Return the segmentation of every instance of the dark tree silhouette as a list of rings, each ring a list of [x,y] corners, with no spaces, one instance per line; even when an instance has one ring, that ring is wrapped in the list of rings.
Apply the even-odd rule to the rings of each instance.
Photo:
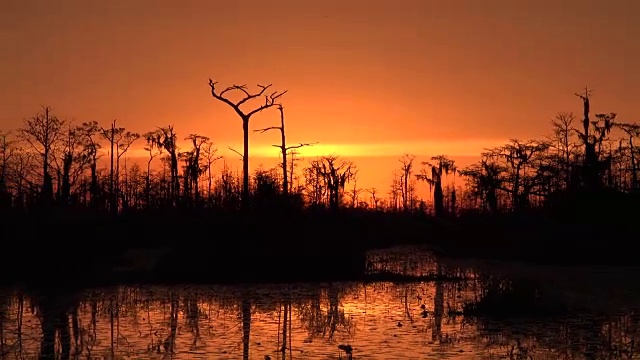
[[[89,194],[91,207],[95,208],[98,206],[99,192],[98,174],[97,173],[98,160],[100,156],[99,151],[101,148],[98,137],[101,132],[101,129],[96,121],[91,122],[85,122],[77,129],[81,138],[84,153],[89,160],[90,176]]]
[[[249,358],[250,339],[251,329],[251,302],[247,295],[244,295],[241,302],[242,326],[242,330],[243,356],[243,360],[248,360]]]
[[[271,127],[255,130],[254,131],[263,133],[270,130],[279,130],[281,137],[281,145],[273,145],[281,150],[283,179],[282,184],[283,190],[283,194],[287,199],[289,192],[289,178],[287,172],[288,165],[287,160],[287,156],[289,151],[291,150],[313,145],[312,143],[301,143],[297,145],[287,146],[286,139],[285,127],[284,114],[284,109],[282,105],[278,103],[277,107],[279,111],[280,115],[280,126]]]
[[[12,141],[8,138],[9,134],[4,132],[0,131],[0,209],[10,207],[12,202],[11,195],[8,190],[6,185],[7,171],[8,166],[10,161],[14,154],[15,149],[13,147]]]
[[[36,191],[30,191],[36,189],[37,182],[31,177],[36,171],[36,167],[39,167],[35,160],[32,152],[18,145],[14,147],[12,155],[5,169],[7,173],[5,179],[12,189],[13,194],[8,194],[6,201],[10,203],[11,199],[9,198],[15,196],[13,204],[16,209],[24,209],[26,205],[33,206],[33,200]]]
[[[278,101],[287,91],[267,93],[272,84],[264,86],[259,84],[260,91],[253,93],[249,93],[247,85],[234,85],[218,92],[216,89],[217,82],[209,78],[209,85],[211,89],[211,93],[214,98],[230,106],[242,120],[243,132],[243,152],[242,156],[243,166],[243,192],[242,203],[244,208],[247,209],[249,198],[249,122],[253,115],[271,107],[278,105]],[[242,110],[241,106],[251,100],[255,99],[264,97],[264,104],[249,111]],[[226,97],[231,91],[242,92],[243,98],[235,102]]]
[[[318,228],[368,219],[373,230],[365,237],[353,236],[344,247],[388,243],[416,237],[411,235],[430,229],[441,238],[463,237],[464,232],[482,223],[515,231],[517,226],[530,226],[535,220],[548,225],[539,229],[558,237],[574,229],[580,232],[576,237],[585,243],[599,232],[621,231],[631,227],[631,210],[637,205],[638,185],[636,139],[640,131],[637,124],[620,122],[616,114],[597,114],[590,120],[591,95],[588,91],[581,96],[585,119],[582,129],[575,129],[572,113],[560,113],[552,122],[552,133],[542,140],[512,141],[482,152],[480,160],[459,172],[465,181],[465,187],[457,188],[446,177],[449,172],[455,177],[454,161],[441,154],[424,163],[425,167],[418,175],[413,166],[418,157],[407,156],[401,160],[402,166],[395,170],[389,198],[382,200],[375,189],[369,190],[369,204],[362,201],[355,165],[334,155],[311,159],[303,170],[304,184],[294,186],[294,149],[310,144],[286,145],[284,110],[278,101],[284,92],[268,94],[268,86],[253,95],[241,85],[218,92],[212,81],[212,93],[237,111],[246,131],[251,115],[273,106],[280,110],[280,125],[255,131],[280,130],[281,164],[276,168],[260,168],[245,180],[248,150],[238,154],[243,160],[243,174],[225,162],[218,173],[211,166],[220,158],[208,137],[197,134],[186,136],[188,143],[179,151],[174,126],[159,128],[144,135],[148,165],[127,162],[138,136],[113,123],[106,130],[93,121],[78,126],[58,120],[48,109],[26,122],[18,137],[4,131],[0,137],[0,193],[4,217],[23,232],[37,237],[49,231],[59,231],[64,227],[47,223],[70,219],[77,222],[66,235],[73,239],[96,229],[114,229],[108,235],[98,231],[97,237],[121,234],[108,243],[115,253],[131,246],[158,246],[158,242],[178,249],[176,238],[196,239],[196,230],[231,227],[253,234],[267,230],[267,224],[282,223],[284,228]],[[414,189],[413,183],[424,179],[433,191],[433,207],[435,216],[454,215],[443,221],[432,221],[426,214],[426,203]],[[273,243],[248,242],[257,254],[263,250],[276,253],[293,244],[280,235]],[[289,218],[274,210],[283,198],[298,201]],[[65,206],[48,209],[49,218],[41,219],[35,210],[47,196],[46,202]],[[265,104],[249,112],[240,109],[248,100],[265,98]],[[531,231],[521,233],[534,239],[527,251],[537,248],[544,237]],[[239,216],[249,198],[254,204],[251,217]],[[393,228],[393,240],[383,240],[385,231],[377,231],[379,225]],[[226,98],[232,90],[245,97],[236,103]],[[211,247],[217,247],[233,241],[222,236]],[[324,216],[326,208],[332,211],[347,207],[336,216]],[[77,261],[69,256],[59,263],[66,266]],[[49,248],[63,252],[62,240]],[[101,166],[100,156],[108,154],[111,159]],[[299,245],[309,251],[312,241]],[[461,232],[445,231],[454,225]],[[151,163],[160,157],[157,168]],[[114,217],[101,217],[111,211]],[[86,223],[92,229],[83,232]],[[549,229],[559,224],[559,231]],[[120,224],[133,224],[119,229]]]
[[[590,121],[590,99],[592,91],[586,88],[584,94],[580,94],[576,93],[575,95],[581,98],[583,102],[583,130],[575,129],[584,146],[584,159],[582,167],[583,183],[584,187],[589,191],[599,191],[602,187],[602,180],[601,176],[603,168],[606,165],[600,160],[601,148],[602,144],[614,126],[615,113],[605,114],[596,114],[597,121]]]
[[[207,196],[211,197],[212,189],[212,183],[213,179],[212,174],[212,165],[218,160],[222,159],[223,157],[217,155],[217,148],[210,142],[203,145],[202,152],[204,157],[205,163],[205,170],[207,173]]]
[[[87,168],[92,169],[97,159],[97,147],[93,139],[97,131],[97,125],[85,123],[77,126],[68,125],[68,129],[63,139],[61,139],[61,167],[56,156],[53,157],[58,168],[58,181],[61,185],[58,188],[58,202],[63,206],[69,206],[72,193],[72,189],[79,179],[85,172]]]
[[[498,213],[498,190],[501,189],[503,180],[500,175],[503,173],[503,168],[495,159],[491,153],[484,153],[480,162],[471,165],[461,170],[460,174],[467,178],[469,188],[471,195],[475,198],[481,199],[482,208],[487,208],[490,213],[494,214]]]
[[[413,163],[415,159],[414,155],[405,154],[399,161],[401,162],[401,179],[400,177],[402,202],[403,210],[407,211],[408,210],[413,207],[412,201],[413,199],[413,188],[412,184],[413,178]]]
[[[195,203],[197,206],[200,202],[199,180],[201,175],[205,170],[206,167],[201,164],[202,160],[201,153],[202,147],[210,141],[209,137],[195,134],[191,134],[184,139],[187,140],[191,143],[192,147],[189,151],[184,152],[180,154],[185,162],[185,165],[183,173],[184,181],[184,193],[186,199],[190,198],[193,192]]]
[[[349,195],[351,198],[351,208],[355,208],[361,205],[359,202],[359,195],[362,191],[363,190],[357,187],[358,177],[358,170],[356,169],[353,173],[352,175],[351,182],[353,185],[349,193]]]
[[[2,134],[0,161],[1,192],[4,206],[27,209],[44,200],[43,189],[50,188],[50,198],[59,204],[76,208],[87,205],[98,211],[125,212],[124,206],[140,210],[180,205],[232,209],[240,203],[244,185],[244,173],[240,176],[226,166],[220,174],[214,174],[212,164],[219,159],[212,144],[202,135],[188,136],[188,149],[178,150],[176,133],[172,126],[157,129],[144,135],[148,157],[146,169],[141,169],[137,163],[127,167],[128,150],[137,135],[113,124],[108,128],[101,128],[97,122],[86,122],[76,126],[59,120],[45,107],[43,112],[25,122],[26,126],[15,136],[10,132]],[[578,208],[600,207],[595,201],[613,201],[609,195],[616,194],[616,199],[631,199],[628,193],[638,190],[638,150],[635,139],[639,133],[637,124],[620,122],[615,114],[597,114],[590,120],[591,91],[580,95],[585,118],[580,129],[574,129],[574,116],[570,113],[559,113],[552,122],[552,134],[545,140],[515,141],[484,152],[480,161],[462,171],[467,184],[462,190],[462,208],[484,207],[492,212],[548,210],[562,203],[569,204],[582,199]],[[251,197],[261,196],[262,207],[270,201],[279,201],[271,195],[281,193],[300,200],[311,207],[319,205],[332,207],[348,205],[341,198],[345,193],[340,179],[332,179],[328,157],[313,159],[303,171],[305,186],[294,186],[294,148],[311,144],[287,145],[283,108],[278,101],[282,93],[269,94],[268,87],[260,87],[262,91],[252,94],[242,86],[234,86],[218,92],[213,84],[213,93],[225,99],[238,109],[251,99],[266,99],[265,104],[250,112],[241,110],[243,122],[252,115],[268,107],[280,109],[280,125],[255,131],[280,130],[280,145],[275,145],[283,153],[280,176],[274,176],[270,168],[252,177],[257,183],[249,187]],[[402,166],[394,174],[389,200],[382,202],[378,195],[372,197],[370,207],[379,210],[415,209],[416,202],[424,204],[413,189],[412,181],[414,156],[401,158]],[[455,199],[457,188],[442,179],[448,171],[435,163],[427,166],[424,174],[434,191],[434,207],[437,213],[456,212]],[[355,170],[350,169],[348,193],[351,207],[363,207],[355,177]],[[99,168],[103,142],[111,160],[105,169]],[[236,102],[226,99],[232,90],[244,97]],[[153,160],[162,156],[162,168],[154,169]],[[282,189],[275,192],[270,188],[276,184]],[[43,173],[46,154],[47,176]],[[119,164],[125,159],[124,170]],[[206,196],[208,201],[199,201]]]
[[[315,185],[320,185],[318,179],[325,190],[321,190],[328,198],[327,203],[330,209],[335,210],[341,205],[345,187],[354,177],[356,172],[355,166],[352,162],[339,159],[337,156],[325,156],[317,160],[312,161],[307,172],[310,178],[313,176]],[[317,189],[313,192],[317,194]]]
[[[43,178],[40,199],[43,205],[49,205],[53,199],[53,181],[49,169],[52,156],[57,142],[62,138],[65,122],[52,114],[52,109],[48,106],[43,106],[43,110],[32,118],[24,120],[24,126],[20,131],[21,136],[30,146],[35,151],[42,157],[42,174]]]
[[[180,183],[178,167],[178,159],[177,136],[172,125],[166,127],[158,128],[154,133],[147,133],[148,137],[153,144],[155,148],[162,149],[168,153],[168,159],[170,170],[169,195],[171,203],[175,205],[177,197],[180,193]]]
[[[551,122],[552,125],[553,135],[550,140],[550,146],[554,148],[558,151],[557,164],[558,168],[562,173],[564,180],[564,187],[567,188],[571,187],[571,176],[572,170],[571,165],[572,155],[574,155],[575,145],[573,141],[573,123],[576,117],[571,113],[559,113]]]
[[[638,176],[637,171],[638,173],[637,157],[637,149],[634,144],[634,139],[640,136],[640,125],[636,124],[619,124],[619,127],[627,134],[628,138],[628,148],[631,167],[631,190],[635,191],[639,189]]]
[[[422,169],[420,173],[416,175],[417,179],[427,182],[433,189],[434,195],[434,212],[436,217],[444,216],[445,214],[444,198],[442,184],[442,176],[456,171],[455,162],[443,155],[439,155],[431,158],[433,162],[423,162],[423,165],[427,167]]]
[[[289,158],[289,173],[288,171],[289,177],[289,182],[288,180],[289,187],[289,191],[288,189],[289,194],[293,193],[294,191],[293,184],[296,177],[295,175],[296,163],[303,159],[301,157],[297,157],[297,155],[301,155],[300,154],[297,150],[293,149],[288,152]],[[300,186],[298,183],[298,188],[300,188]],[[299,193],[300,189],[298,189]]]
[[[123,128],[116,128],[116,123],[117,119],[112,121],[110,128],[106,129],[101,127],[101,133],[106,140],[109,141],[110,150],[109,153],[110,158],[109,181],[109,203],[110,209],[112,213],[117,213],[117,198],[115,190],[115,173],[114,168],[116,156],[115,151],[122,136],[123,136],[125,129]]]
[[[146,204],[148,207],[151,203],[151,166],[153,159],[162,154],[164,148],[160,145],[159,135],[157,131],[148,132],[142,135],[146,143],[146,145],[143,150],[147,151],[149,157],[147,161],[147,167],[145,183],[145,192]]]
[[[509,143],[499,148],[492,150],[495,156],[503,159],[505,163],[506,178],[504,182],[509,185],[509,188],[502,188],[510,194],[512,208],[516,210],[521,210],[528,207],[531,194],[538,184],[539,176],[543,174],[539,171],[540,167],[531,163],[537,160],[542,160],[540,158],[549,147],[549,143],[534,141],[534,140],[523,143],[517,140],[511,140]]]
[[[371,198],[371,206],[374,210],[378,210],[379,202],[380,200],[377,195],[378,195],[377,189],[375,188],[370,188],[372,189],[367,189],[366,192],[370,194]]]

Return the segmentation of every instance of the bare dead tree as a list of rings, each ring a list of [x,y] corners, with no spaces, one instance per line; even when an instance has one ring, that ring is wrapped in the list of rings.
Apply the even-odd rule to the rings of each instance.
[[[376,211],[378,208],[379,199],[377,196],[377,189],[375,188],[365,190],[370,194],[371,198],[372,206]]]
[[[388,207],[396,212],[399,208],[399,205],[401,197],[402,189],[402,175],[398,174],[397,170],[394,170],[392,176],[391,182],[388,193],[389,197],[389,202]]]
[[[631,124],[619,124],[619,127],[625,132],[628,137],[629,154],[631,163],[631,189],[635,191],[638,189],[638,181],[637,168],[636,149],[633,140],[639,136],[640,136],[640,125],[635,123]]]
[[[98,139],[101,129],[96,121],[82,123],[78,129],[83,141],[82,141],[85,153],[87,154],[90,160],[89,169],[90,167],[90,184],[89,188],[90,200],[91,207],[96,207],[98,198],[99,186],[98,187],[97,163],[100,156],[99,151],[101,147],[100,143]]]
[[[243,152],[242,156],[243,164],[243,177],[242,206],[246,209],[248,205],[249,197],[249,122],[252,116],[264,110],[272,107],[278,105],[278,101],[287,91],[277,91],[269,93],[267,92],[272,85],[256,85],[261,89],[258,92],[250,93],[246,85],[233,85],[219,92],[216,89],[217,82],[209,78],[209,85],[211,89],[211,93],[214,98],[230,106],[242,120],[243,132]],[[264,104],[249,111],[241,110],[241,106],[251,100],[260,98],[264,98]],[[242,99],[234,102],[227,97],[232,91],[243,93]]]
[[[119,198],[120,190],[120,159],[126,154],[130,147],[134,142],[140,138],[140,135],[137,133],[133,133],[128,131],[123,133],[122,137],[118,139],[116,146],[116,154],[117,152],[116,161],[116,185],[115,189],[116,193],[116,198]]]
[[[208,185],[208,190],[207,195],[211,198],[212,188],[212,179],[213,181],[212,172],[212,167],[214,163],[218,160],[224,157],[217,155],[217,148],[210,141],[203,146],[202,150],[206,166]]]
[[[109,129],[101,128],[101,133],[106,140],[109,141],[110,150],[109,154],[110,158],[109,185],[109,199],[110,209],[112,212],[117,213],[117,198],[115,192],[115,174],[114,170],[115,160],[115,150],[117,147],[117,145],[125,130],[124,128],[116,128],[116,121],[118,120],[113,120]]]
[[[310,205],[315,206],[320,205],[325,203],[326,194],[327,190],[324,183],[324,179],[321,173],[322,168],[321,159],[315,159],[310,161],[309,166],[304,168],[303,171],[307,201]]]
[[[61,165],[56,160],[61,185],[58,189],[59,202],[64,206],[69,205],[72,193],[72,189],[86,169],[91,167],[97,155],[95,154],[96,148],[92,146],[94,144],[88,143],[88,132],[94,130],[83,125],[73,126],[69,125],[65,136],[61,141]]]
[[[593,90],[589,90],[586,86],[584,93],[575,93],[576,96],[580,98],[583,102],[583,127],[584,131],[583,135],[588,138],[589,134],[590,120],[589,121],[590,105],[590,97]]]
[[[50,163],[55,144],[60,140],[65,122],[52,114],[51,107],[47,106],[43,106],[43,111],[37,114],[33,117],[24,121],[24,126],[20,131],[21,138],[27,142],[33,150],[37,152],[42,158],[43,180],[41,194],[41,199],[44,204],[50,203],[53,198],[53,181],[49,171]]]
[[[293,186],[296,163],[303,159],[295,156],[300,154],[297,150],[293,149],[292,149],[288,152],[289,162],[289,194],[293,193]]]
[[[7,133],[0,131],[0,208],[7,207],[11,206],[12,199],[8,189],[6,179],[7,169],[9,165],[9,162],[13,156],[14,152],[13,142],[9,138],[9,133]]]
[[[352,177],[353,187],[350,193],[350,194],[352,201],[352,207],[354,208],[358,206],[358,200],[359,194],[363,191],[357,187],[358,174],[358,170],[356,169],[353,173]]]
[[[549,147],[548,142],[531,140],[523,142],[513,138],[510,142],[501,147],[491,150],[493,154],[504,161],[504,168],[506,177],[503,183],[508,184],[508,187],[503,188],[510,196],[512,206],[514,210],[520,210],[529,206],[530,202],[529,198],[532,192],[539,183],[539,176],[538,168],[535,163],[538,158],[541,158]]]
[[[9,163],[14,153],[13,141],[10,138],[10,132],[4,132],[0,130],[0,180],[3,181],[6,179],[6,171]]]
[[[582,170],[583,180],[585,187],[592,191],[601,188],[602,184],[602,169],[604,164],[600,159],[601,147],[608,134],[615,125],[614,121],[616,117],[616,113],[602,114],[596,114],[597,121],[591,121],[589,117],[590,111],[590,98],[592,90],[585,88],[584,94],[574,94],[582,99],[583,103],[583,111],[584,115],[582,131],[574,128],[574,130],[584,145],[585,150]]]
[[[288,197],[289,192],[289,188],[287,170],[288,165],[287,161],[287,157],[288,151],[301,148],[307,146],[311,146],[316,143],[301,143],[297,145],[289,146],[286,145],[285,123],[284,118],[284,107],[280,104],[276,104],[280,114],[280,118],[281,126],[269,127],[253,131],[264,133],[270,130],[279,130],[281,137],[281,145],[271,145],[280,149],[282,156],[283,188],[283,194],[285,198]]]
[[[411,185],[413,169],[413,161],[415,160],[415,156],[406,154],[399,160],[401,163],[401,183],[402,181],[401,191],[403,210],[407,210],[411,207],[413,207],[413,204],[410,204],[410,198],[412,191],[410,191],[412,187]]]
[[[156,139],[159,134],[156,130],[143,134],[146,144],[143,150],[147,151],[148,155],[145,185],[145,194],[147,206],[149,206],[151,199],[151,165],[153,160],[158,156],[162,155],[163,148]]]
[[[14,206],[21,208],[27,205],[27,189],[37,187],[32,180],[31,175],[37,172],[37,168],[40,166],[34,158],[33,152],[21,147],[16,147],[12,156],[12,160],[8,164],[7,176],[6,180],[11,183],[15,193],[15,197]]]
[[[113,121],[109,129],[101,128],[101,132],[104,138],[109,141],[110,149],[110,165],[109,180],[110,202],[110,208],[112,212],[117,213],[118,211],[118,193],[119,179],[120,159],[127,152],[129,148],[136,140],[140,138],[139,134],[126,131],[126,129],[122,127],[116,127],[116,120]]]
[[[565,188],[569,188],[571,181],[571,154],[573,153],[575,145],[572,140],[573,130],[573,123],[576,117],[571,113],[559,113],[551,122],[553,129],[553,137],[551,140],[551,144],[557,144],[557,147],[561,161],[561,165],[564,175]]]

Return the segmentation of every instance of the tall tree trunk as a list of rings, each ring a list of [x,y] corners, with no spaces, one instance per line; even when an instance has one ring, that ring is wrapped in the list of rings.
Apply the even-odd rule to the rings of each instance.
[[[43,180],[41,197],[42,201],[45,206],[50,204],[53,198],[53,189],[52,178],[49,172],[49,166],[50,146],[44,146],[43,163]],[[50,119],[49,109],[47,106],[45,109],[45,120],[47,124],[45,138],[48,142],[50,136],[49,131],[49,126],[48,126]]]
[[[249,206],[249,194],[250,196],[249,187],[249,118],[244,117],[242,118],[243,128],[243,183],[241,205],[244,211],[248,210]]]
[[[434,212],[436,217],[440,217],[444,215],[445,211],[444,202],[444,196],[442,188],[442,186],[440,178],[438,178],[435,183],[434,190]]]
[[[98,189],[97,166],[97,159],[94,157],[90,166],[90,174],[91,178],[90,187],[90,204],[92,208],[96,208],[98,203]]]
[[[148,160],[147,165],[147,171],[145,185],[145,206],[148,208],[150,205],[150,201],[151,195],[150,197],[151,187],[151,176],[150,169],[152,158]]]
[[[63,166],[62,181],[60,195],[60,202],[63,207],[69,205],[70,196],[71,188],[70,179],[70,175],[71,167],[73,162],[73,158],[72,154],[68,153],[69,154],[65,154],[63,161]]]
[[[287,303],[285,303],[283,307],[284,312],[283,319],[283,332],[282,330],[283,337],[282,344],[280,350],[282,354],[282,359],[286,359],[287,337],[288,322],[290,321],[288,318],[288,307],[289,307]]]
[[[633,142],[633,138],[631,135],[629,139],[630,151],[631,164],[632,178],[632,182],[631,187],[634,191],[638,189],[637,163],[636,161],[635,154],[635,150]]]
[[[115,142],[114,135],[115,137],[115,120],[114,120],[111,127],[110,139],[110,171],[109,178],[110,182],[109,187],[109,204],[110,209],[109,209],[112,213],[117,214],[116,199],[115,195],[114,178],[114,162],[115,156],[114,152]]]

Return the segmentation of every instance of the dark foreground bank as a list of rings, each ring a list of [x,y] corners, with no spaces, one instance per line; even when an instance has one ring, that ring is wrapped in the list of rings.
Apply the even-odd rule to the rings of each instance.
[[[42,213],[4,213],[2,228],[3,253],[0,268],[4,281],[24,280],[55,284],[62,282],[77,283],[100,283],[135,282],[176,283],[195,282],[208,283],[348,280],[361,276],[365,270],[365,252],[370,249],[405,244],[431,245],[437,255],[462,258],[478,258],[573,265],[588,264],[619,265],[639,265],[640,261],[633,249],[637,232],[632,222],[619,216],[590,221],[561,220],[546,215],[534,214],[498,216],[465,215],[454,218],[437,219],[421,214],[386,213],[370,211],[349,211],[331,212],[315,210],[254,212],[247,215],[236,212],[181,210],[129,213],[116,217],[98,213],[61,211]]]
[[[254,282],[335,280],[362,274],[365,268],[367,220],[356,214],[318,212],[262,213],[243,216],[231,213],[184,211],[130,214],[114,217],[102,214],[16,214],[6,217],[2,231],[4,243],[3,261],[0,267],[5,279],[50,282],[133,282],[137,281],[160,282]]]
[[[365,252],[369,249],[408,243],[422,243],[437,232],[436,222],[423,214],[413,215],[348,210],[336,212],[316,210],[253,212],[248,214],[183,209],[179,210],[129,213],[115,217],[100,213],[57,211],[25,214],[13,213],[3,217],[4,260],[0,266],[5,279],[56,284],[62,281],[72,283],[96,283],[139,282],[172,283],[198,282],[205,283],[303,281],[327,281],[360,279],[365,270]]]
[[[595,219],[578,221],[571,219],[560,219],[538,214],[529,215],[477,216],[462,217],[448,223],[450,229],[449,236],[435,238],[429,242],[437,255],[460,258],[492,259],[534,263],[568,265],[602,265],[613,266],[640,265],[640,258],[635,250],[638,230],[633,221],[623,218]]]

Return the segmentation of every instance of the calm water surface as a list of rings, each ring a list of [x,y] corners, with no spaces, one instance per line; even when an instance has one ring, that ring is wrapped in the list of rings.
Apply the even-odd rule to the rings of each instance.
[[[339,345],[351,345],[353,359],[640,359],[640,319],[636,314],[640,298],[636,269],[608,270],[593,268],[569,269],[453,261],[437,262],[427,254],[412,250],[401,249],[371,254],[370,269],[416,275],[438,273],[468,277],[465,281],[434,282],[298,284],[253,286],[171,286],[119,287],[87,290],[71,294],[47,294],[27,289],[0,289],[0,359],[36,359],[46,357],[68,359],[267,359],[346,359],[348,355],[339,349]],[[465,304],[482,298],[489,282],[528,279],[536,282],[544,296],[561,302],[576,311],[564,317],[472,318],[458,314]]]

